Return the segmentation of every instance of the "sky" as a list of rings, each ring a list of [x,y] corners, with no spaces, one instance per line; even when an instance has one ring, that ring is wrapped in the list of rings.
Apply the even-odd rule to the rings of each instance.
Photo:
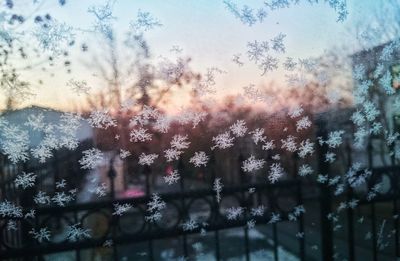
[[[240,92],[242,87],[250,84],[261,85],[272,82],[282,85],[283,79],[282,69],[261,76],[260,69],[246,58],[246,46],[248,42],[256,40],[263,41],[270,39],[281,33],[286,35],[285,41],[286,53],[278,57],[282,59],[288,56],[296,58],[318,57],[331,48],[345,44],[350,53],[358,48],[354,29],[355,25],[373,13],[382,0],[347,0],[349,15],[345,22],[337,22],[337,14],[328,4],[323,2],[311,5],[306,0],[301,4],[270,12],[262,23],[258,23],[250,27],[244,24],[231,13],[227,9],[222,0],[145,0],[139,1],[117,0],[114,6],[115,27],[122,35],[129,27],[129,23],[136,18],[138,10],[149,12],[162,23],[162,26],[145,33],[152,55],[155,60],[160,56],[171,56],[170,48],[174,45],[179,45],[183,50],[183,54],[192,57],[192,68],[199,72],[205,72],[208,67],[217,67],[226,73],[217,76],[217,83],[218,95],[234,94]],[[85,100],[84,96],[79,97],[65,85],[72,76],[56,71],[56,76],[50,79],[44,79],[45,84],[35,89],[36,96],[22,104],[25,106],[31,104],[60,109],[71,109],[79,107]],[[76,28],[91,28],[94,19],[87,11],[90,6],[101,4],[101,0],[84,1],[70,0],[61,8],[54,0],[44,3],[40,12],[48,12],[58,19]],[[90,79],[94,72],[90,68],[79,65],[81,59],[77,54],[72,60],[76,60],[73,78],[84,79],[91,84],[97,84]],[[263,6],[263,1],[243,1],[234,1],[239,7],[247,5],[255,9]],[[244,66],[240,67],[232,61],[233,54],[241,53]],[[39,72],[32,70],[28,75],[46,78]],[[77,31],[76,37],[78,41],[83,38],[85,34]],[[95,42],[88,42],[91,47],[100,48]],[[174,106],[179,106],[180,99],[176,97]]]

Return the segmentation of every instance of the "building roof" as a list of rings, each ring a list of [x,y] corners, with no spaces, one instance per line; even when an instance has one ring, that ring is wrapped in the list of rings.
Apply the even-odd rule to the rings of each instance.
[[[1,118],[11,124],[15,125],[24,130],[28,131],[30,140],[30,146],[33,147],[37,146],[44,137],[44,133],[41,131],[35,131],[30,127],[25,124],[27,120],[30,115],[34,115],[36,116],[40,114],[44,115],[44,122],[50,124],[58,124],[61,115],[67,112],[36,106],[25,107],[25,108],[8,111],[5,112],[0,115],[0,119]],[[93,129],[86,120],[82,119],[80,123],[81,125],[79,129],[76,134],[76,138],[80,141],[92,138],[93,136]]]

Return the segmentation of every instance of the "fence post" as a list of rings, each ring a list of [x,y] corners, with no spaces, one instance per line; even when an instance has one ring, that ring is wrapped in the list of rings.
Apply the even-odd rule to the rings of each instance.
[[[211,173],[211,179],[210,181],[211,187],[216,177],[215,163],[216,163],[214,151],[212,151],[211,154],[209,162],[209,166]],[[220,250],[219,239],[219,231],[217,228],[214,232],[215,248],[215,258],[217,261],[221,260]],[[215,196],[213,196],[213,211],[214,213],[213,222],[218,225],[220,221],[219,218],[219,204],[217,201]]]
[[[108,175],[110,182],[110,196],[113,201],[115,198],[115,184],[116,172],[113,167],[114,157],[112,157],[109,162],[109,166]]]
[[[113,166],[115,155],[113,155],[110,160],[109,163],[109,169],[107,174],[110,180],[110,191],[111,205],[110,207],[112,211],[114,201],[115,199],[115,179],[117,174]],[[112,244],[113,256],[113,260],[118,260],[118,256],[117,247],[115,241],[117,234],[117,229],[119,224],[119,220],[117,216],[112,215],[111,220],[111,225],[110,223],[111,229]]]
[[[331,205],[331,196],[330,191],[326,185],[320,183],[320,208],[321,236],[322,252],[322,256],[321,260],[328,261],[333,259],[333,231],[331,222],[327,218],[328,214],[331,213],[332,206]],[[318,173],[329,176],[329,163],[325,161],[325,155],[328,151],[328,145],[324,143],[318,146]],[[326,121],[320,117],[317,122],[317,136],[325,141],[327,138]]]
[[[149,165],[145,165],[143,171],[144,176],[145,174],[145,183],[146,197],[149,198],[150,196],[150,176],[152,171],[150,166]],[[149,240],[148,241],[148,246],[149,260],[153,261],[154,259],[154,251],[153,240],[151,239]],[[152,230],[153,228],[152,224],[150,221],[149,224],[149,228],[147,229]]]
[[[393,152],[391,156],[391,167],[393,168],[392,172],[393,178],[392,187],[393,185],[393,190],[395,194],[395,196],[393,200],[393,217],[397,217],[393,219],[393,226],[395,230],[395,253],[396,257],[400,257],[400,253],[399,244],[400,244],[399,239],[399,227],[398,206],[398,199],[399,195],[398,188],[398,178],[397,173],[394,173],[394,169],[396,165],[395,152],[394,154],[395,149],[395,145],[393,143],[390,147],[390,151],[392,151]]]
[[[185,205],[185,198],[183,194],[184,190],[184,165],[183,160],[181,157],[178,162],[178,166],[177,166],[179,174],[180,174],[180,201],[182,209],[182,219],[189,219],[189,215]],[[183,250],[184,257],[188,257],[188,247],[187,236],[185,232],[182,236]]]
[[[243,187],[241,190],[241,197],[242,195],[241,203],[241,207],[245,208],[245,220],[249,219],[248,218],[248,212],[251,207],[251,203],[250,201],[251,197],[250,195],[248,199],[246,196],[246,192]],[[240,153],[238,158],[239,164],[239,171],[241,186],[245,186],[249,184],[245,173],[241,167],[241,165],[244,160],[242,153]],[[244,240],[245,252],[245,260],[247,261],[251,260],[250,259],[249,238],[248,231],[249,230],[247,225],[245,225],[244,228],[244,236],[245,242]]]
[[[352,208],[348,208],[347,211],[348,234],[348,257],[349,261],[354,261],[355,259],[355,250],[354,229],[354,212]],[[347,160],[349,169],[352,165],[352,150],[349,139],[348,141],[347,139],[346,146]],[[349,188],[347,192],[347,200],[349,201],[353,199],[353,194],[354,196],[353,190],[351,186],[349,186]]]
[[[143,171],[144,176],[145,174],[145,180],[146,192],[146,196],[149,196],[150,194],[150,180],[151,170],[150,166],[146,165],[145,164]]]

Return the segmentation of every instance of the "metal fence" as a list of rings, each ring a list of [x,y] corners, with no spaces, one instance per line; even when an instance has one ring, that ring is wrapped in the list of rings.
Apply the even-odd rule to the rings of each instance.
[[[7,219],[0,219],[1,247],[0,258],[7,260],[53,260],[51,254],[64,252],[73,253],[73,260],[88,260],[88,251],[100,252],[110,260],[120,260],[124,255],[123,245],[131,246],[137,244],[143,253],[142,257],[133,260],[159,260],[160,252],[157,242],[164,239],[168,242],[176,241],[173,246],[176,252],[192,260],[195,255],[192,244],[201,237],[207,241],[210,252],[215,260],[225,260],[226,246],[230,244],[223,235],[224,231],[234,229],[241,231],[241,240],[237,254],[250,261],[255,248],[268,250],[272,260],[280,260],[280,248],[284,248],[300,260],[395,260],[399,255],[399,190],[399,167],[394,165],[387,167],[375,167],[371,164],[372,175],[368,180],[366,191],[370,191],[378,181],[386,180],[387,188],[370,200],[366,199],[365,194],[348,188],[346,193],[338,197],[333,197],[333,188],[327,184],[309,183],[305,184],[303,179],[296,177],[273,184],[265,183],[247,183],[242,171],[243,183],[239,186],[224,186],[221,192],[221,201],[217,202],[215,191],[211,189],[216,175],[212,158],[210,164],[202,170],[210,177],[208,189],[199,189],[185,188],[185,174],[181,176],[178,191],[160,194],[167,206],[162,212],[162,219],[153,223],[145,220],[147,204],[151,200],[149,178],[153,174],[149,166],[143,170],[146,180],[147,194],[142,197],[123,199],[116,199],[114,187],[115,172],[111,166],[108,174],[111,186],[111,193],[106,200],[87,203],[76,203],[61,207],[56,206],[35,208],[36,215],[34,219],[17,218],[20,229],[18,233],[6,230]],[[28,232],[33,228],[37,229],[46,226],[62,234],[67,225],[79,224],[92,230],[92,237],[71,242],[62,237],[53,237],[50,242],[37,243]],[[255,243],[250,236],[251,228],[248,222],[255,222],[256,228],[263,229],[267,237]],[[319,173],[335,173],[322,158],[326,150],[323,145],[318,153]],[[236,220],[229,220],[226,215],[227,206],[243,207],[243,212]],[[134,207],[122,216],[112,214],[116,203],[122,204],[129,203]],[[295,219],[289,217],[294,206],[305,205],[307,212]],[[358,199],[358,208],[347,207],[342,211],[337,211],[339,203]],[[263,216],[251,216],[251,209],[261,205],[266,206]],[[196,218],[196,225],[188,231],[181,224],[192,218]],[[280,219],[276,222],[271,222],[272,214],[280,214]],[[180,173],[185,173],[183,165],[179,163]],[[347,163],[351,166],[351,157]]]
[[[47,254],[73,250],[76,260],[82,260],[81,255],[82,251],[89,248],[102,248],[108,242],[113,242],[106,247],[113,251],[111,255],[113,260],[120,260],[118,253],[118,245],[137,242],[147,242],[148,260],[154,260],[154,254],[153,241],[158,239],[180,237],[182,255],[190,256],[187,237],[192,234],[198,234],[206,231],[213,236],[215,259],[221,260],[221,249],[219,235],[220,230],[238,227],[243,228],[244,238],[244,255],[248,261],[250,257],[250,251],[249,228],[247,223],[251,218],[258,225],[267,224],[272,213],[279,214],[282,222],[286,220],[294,205],[302,205],[300,181],[296,180],[283,181],[277,184],[246,184],[241,186],[223,187],[221,202],[216,201],[215,192],[210,189],[185,190],[183,186],[185,180],[181,179],[181,191],[163,194],[161,196],[168,208],[162,213],[163,217],[158,223],[145,222],[146,204],[150,199],[150,195],[131,199],[116,199],[112,193],[111,198],[105,201],[71,205],[63,207],[48,207],[36,209],[36,217],[33,221],[21,218],[19,221],[25,233],[31,229],[49,226],[56,230],[60,230],[67,225],[71,225],[79,223],[92,228],[95,233],[92,238],[73,242],[64,240],[60,242],[45,242],[40,244],[27,235],[15,245],[12,239],[7,236],[5,222],[1,228],[3,237],[1,244],[2,248],[2,258],[31,258],[35,257],[39,260]],[[237,220],[228,220],[224,212],[226,210],[223,206],[225,203],[230,206],[242,207],[244,211]],[[270,248],[275,256],[275,260],[279,260],[278,250],[279,242],[276,228],[277,224],[275,222],[272,226],[273,245],[265,241],[265,247]],[[112,215],[115,203],[123,204],[128,203],[132,204],[135,208],[121,216]],[[262,204],[268,207],[262,217],[250,217],[251,209]],[[182,224],[194,215],[198,225],[189,231],[182,228]],[[304,253],[304,238],[298,238],[299,254]],[[302,216],[297,220],[298,232],[303,232]],[[145,174],[148,178],[151,174],[151,169],[146,167]],[[116,178],[111,168],[109,178]],[[209,173],[215,177],[215,173],[210,169]],[[97,227],[93,228],[93,223],[98,223]]]

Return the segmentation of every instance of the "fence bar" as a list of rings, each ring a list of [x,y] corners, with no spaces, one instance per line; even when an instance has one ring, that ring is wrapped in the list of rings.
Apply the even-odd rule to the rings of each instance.
[[[394,224],[393,224],[395,231],[395,253],[396,257],[399,257],[399,223],[398,218],[399,220],[399,215],[397,210],[397,206],[398,204],[396,199],[394,199],[393,202],[393,220]]]
[[[392,203],[393,205],[393,224],[395,231],[395,256],[398,257],[400,256],[399,245],[399,220],[398,205],[397,198],[398,198],[400,194],[398,190],[399,186],[398,185],[399,180],[397,175],[399,175],[397,173],[393,172],[392,173],[393,180],[392,185],[394,193],[394,198]],[[395,148],[393,143],[390,147],[391,152],[392,150],[391,161],[391,166],[394,168],[396,165],[395,152],[394,154]]]
[[[370,206],[371,212],[371,229],[372,233],[373,249],[373,260],[376,261],[378,260],[377,255],[377,243],[376,226],[376,221],[375,204],[373,203],[372,202]]]
[[[331,222],[327,219],[328,214],[332,212],[331,209],[331,196],[329,188],[325,184],[320,184],[320,213],[321,233],[322,255],[321,260],[328,261],[333,259],[333,231]],[[327,144],[323,144],[318,147],[318,172],[329,177],[329,164],[325,160],[325,156],[328,151]],[[317,136],[322,138],[323,140],[327,140],[326,119],[320,118],[317,122],[318,129]]]
[[[245,253],[246,261],[249,261],[250,259],[249,241],[248,233],[248,229],[247,224],[244,228],[245,240]]]
[[[349,261],[354,261],[355,259],[355,249],[354,230],[354,212],[352,208],[347,208],[347,213],[348,233],[348,257]],[[353,195],[352,189],[350,187],[349,189],[348,196],[348,200],[351,200]]]
[[[150,196],[150,180],[151,170],[150,166],[146,165],[145,165],[143,170],[144,176],[145,174],[146,186],[146,196]],[[149,257],[151,261],[154,260],[154,251],[153,240],[150,239],[148,242],[149,253]],[[150,231],[152,229],[152,225],[150,221],[149,226]]]
[[[249,261],[250,259],[249,239],[248,232],[248,228],[247,223],[244,228],[245,246],[245,253],[246,261]],[[242,190],[241,197],[242,195],[241,203],[241,207],[245,208],[245,218],[247,221],[248,215],[248,210],[250,206],[249,201],[246,197],[246,191]],[[240,152],[238,160],[239,166],[239,175],[241,182],[242,185],[247,184],[245,174],[242,168],[240,167],[242,162],[244,161],[244,157]]]
[[[273,245],[274,259],[275,261],[279,261],[278,244],[277,230],[277,226],[276,223],[274,223],[272,224],[273,232],[273,243],[274,241]]]
[[[180,192],[183,193],[184,191],[184,174],[183,176],[184,170],[184,164],[182,159],[181,157],[178,163],[178,171],[180,175]],[[187,209],[185,206],[185,200],[183,194],[182,194],[180,198],[180,202],[182,207],[183,212],[182,215],[183,215],[183,219],[185,219],[189,218],[187,211]],[[184,257],[188,257],[187,237],[187,235],[185,234],[183,234],[183,249]]]
[[[299,238],[300,261],[304,261],[306,260],[305,249],[305,240],[304,221],[304,216],[303,214],[299,217],[298,226],[299,232],[304,234]],[[297,190],[297,201],[298,205],[303,205],[302,192],[301,186],[302,186],[300,179],[299,179],[296,174],[297,181],[298,179]]]
[[[149,259],[151,261],[155,260],[154,259],[154,254],[153,241],[151,240],[149,240],[148,243]]]
[[[219,231],[217,228],[214,233],[215,247],[215,256],[217,261],[219,261],[221,259],[220,254],[219,235]],[[212,187],[213,185],[213,183],[216,178],[215,165],[215,156],[213,152],[212,153],[210,157],[210,162],[209,166],[212,168],[210,170],[211,174],[211,178],[210,183]],[[217,201],[215,196],[213,196],[213,200],[214,222],[219,223],[219,204]]]

